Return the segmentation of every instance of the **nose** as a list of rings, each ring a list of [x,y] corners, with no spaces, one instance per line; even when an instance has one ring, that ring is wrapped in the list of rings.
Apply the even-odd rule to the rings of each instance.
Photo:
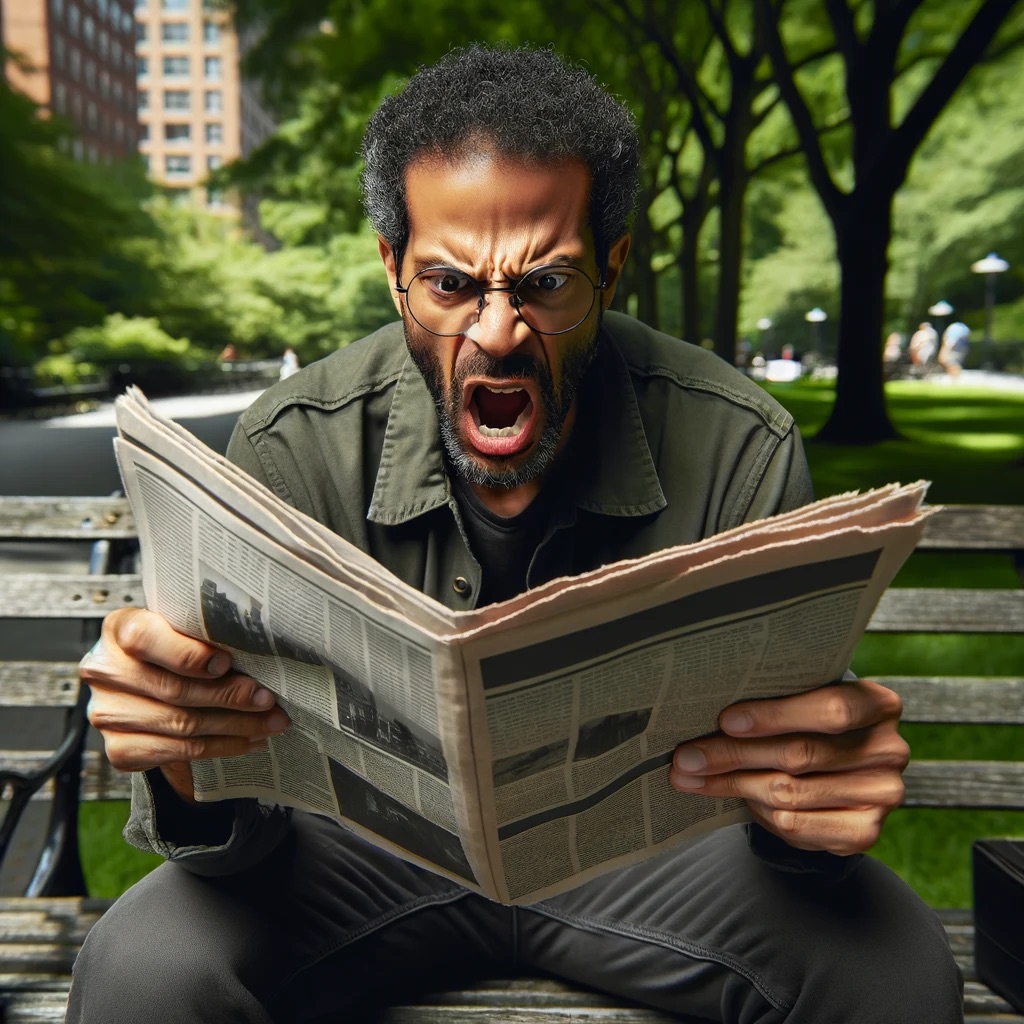
[[[464,333],[464,337],[472,341],[480,348],[495,358],[501,358],[511,353],[526,341],[531,333],[529,328],[512,305],[509,296],[505,293],[489,292],[486,297],[483,308],[478,317]]]

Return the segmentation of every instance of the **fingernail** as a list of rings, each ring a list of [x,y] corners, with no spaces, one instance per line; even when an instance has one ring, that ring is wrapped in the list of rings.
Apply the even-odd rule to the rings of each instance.
[[[750,731],[753,726],[753,719],[751,714],[746,711],[734,711],[730,710],[723,713],[720,722],[723,729],[731,733],[742,733]]]
[[[286,714],[282,711],[278,709],[269,715],[267,721],[267,731],[271,733],[280,733],[286,730],[289,724],[289,720]]]
[[[219,652],[212,657],[208,663],[207,668],[208,673],[215,676],[219,676],[227,672],[231,665],[231,660],[229,655],[224,652]]]
[[[703,788],[705,784],[705,780],[703,777],[686,775],[672,775],[672,783],[678,788],[693,790]]]
[[[675,766],[680,772],[691,773],[701,772],[707,765],[706,756],[700,748],[689,747],[676,752],[674,759]]]
[[[253,692],[251,698],[251,703],[258,708],[268,708],[274,703],[274,697],[272,693],[265,689],[257,687]]]

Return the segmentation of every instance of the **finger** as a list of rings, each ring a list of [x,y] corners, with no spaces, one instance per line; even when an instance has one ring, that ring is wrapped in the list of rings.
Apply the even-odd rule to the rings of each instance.
[[[252,752],[266,745],[267,739],[250,740],[243,737],[223,736],[200,737],[184,739],[155,734],[112,733],[104,737],[107,756],[113,767],[120,771],[140,772],[160,767],[205,759],[239,756]]]
[[[221,676],[231,668],[230,654],[203,641],[194,639],[178,632],[161,616],[147,610],[124,608],[111,613],[104,621],[100,644],[93,650],[100,656],[116,657],[118,651],[136,659],[159,666],[181,676],[205,679]]]
[[[775,769],[796,776],[812,773],[890,769],[902,771],[909,761],[909,747],[898,731],[896,721],[879,724],[871,728],[832,736],[809,733],[784,736],[736,738],[720,735],[679,746],[674,754],[673,767],[683,775],[716,775],[738,770]]]
[[[853,680],[829,685],[794,696],[737,703],[727,708],[720,717],[720,727],[727,734],[737,736],[765,736],[789,733],[812,732],[834,735],[867,727],[885,720],[898,720],[902,710],[902,702],[896,693],[870,680]]]
[[[742,771],[719,776],[695,777],[670,774],[670,781],[681,790],[718,798],[738,797],[766,808],[797,811],[863,808],[873,806],[886,809],[886,813],[902,802],[906,790],[899,771],[888,771],[813,775],[796,778],[781,772]]]
[[[207,681],[186,678],[159,667],[125,658],[116,669],[109,664],[84,667],[81,671],[82,678],[94,690],[119,691],[123,693],[147,697],[180,707],[219,707],[254,713],[266,711],[275,704],[274,695],[249,676],[238,673]]]
[[[180,738],[231,736],[258,738],[283,732],[289,725],[288,717],[279,707],[259,714],[216,708],[184,708],[144,696],[100,689],[92,692],[87,711],[90,723],[101,732],[151,733]]]
[[[809,811],[803,812],[765,808],[751,803],[750,808],[753,818],[791,846],[803,850],[828,852],[842,856],[865,852],[874,846],[880,836],[886,813],[874,808],[839,811]]]

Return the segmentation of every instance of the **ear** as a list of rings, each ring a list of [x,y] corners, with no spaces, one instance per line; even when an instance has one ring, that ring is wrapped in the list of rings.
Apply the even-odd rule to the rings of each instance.
[[[610,247],[608,255],[606,277],[606,286],[602,294],[602,309],[606,310],[611,305],[622,270],[629,252],[631,241],[631,235],[627,233],[622,236]]]
[[[402,315],[402,306],[399,294],[396,290],[398,279],[398,270],[393,249],[383,236],[378,235],[378,251],[384,265],[387,274],[393,302],[400,316]]]

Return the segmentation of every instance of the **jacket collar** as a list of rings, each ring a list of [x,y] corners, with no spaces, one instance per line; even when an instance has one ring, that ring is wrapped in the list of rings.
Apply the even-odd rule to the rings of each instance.
[[[601,340],[596,358],[581,388],[573,451],[582,456],[577,471],[576,506],[589,512],[618,517],[644,516],[659,511],[667,505],[646,437],[629,369],[606,323],[601,330]],[[450,503],[451,490],[445,467],[436,409],[421,374],[408,355],[395,388],[373,494],[367,517],[370,522],[395,526]]]

